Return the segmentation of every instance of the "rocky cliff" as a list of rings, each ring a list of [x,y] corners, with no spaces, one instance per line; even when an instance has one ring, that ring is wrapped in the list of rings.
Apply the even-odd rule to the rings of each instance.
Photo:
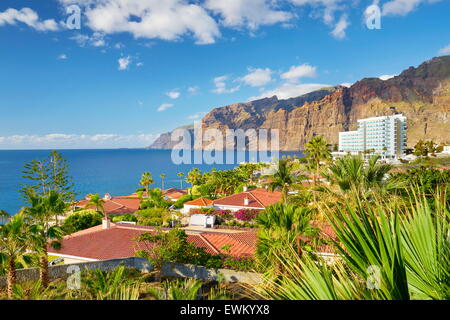
[[[338,132],[356,129],[357,119],[374,116],[389,115],[397,113],[403,113],[408,118],[408,146],[412,146],[420,139],[433,139],[437,142],[450,142],[450,55],[429,60],[416,68],[411,67],[395,77],[385,81],[375,78],[367,78],[357,82],[349,88],[340,86],[320,90],[296,98],[281,100],[275,97],[244,103],[239,103],[214,109],[202,119],[203,130],[214,128],[223,131],[227,129],[278,129],[280,134],[280,150],[301,150],[306,142],[316,135],[322,135],[332,144],[338,143]],[[170,140],[170,132],[160,136],[150,148],[157,149],[170,149],[175,143]]]

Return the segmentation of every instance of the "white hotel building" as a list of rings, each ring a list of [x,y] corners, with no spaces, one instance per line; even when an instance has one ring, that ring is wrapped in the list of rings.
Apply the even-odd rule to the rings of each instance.
[[[347,153],[356,154],[367,151],[373,150],[375,154],[379,154],[384,159],[400,159],[405,155],[406,143],[406,132],[407,128],[405,115],[397,114],[399,115],[366,118],[358,120],[358,127],[357,131],[339,132],[339,150],[338,154],[342,155]]]

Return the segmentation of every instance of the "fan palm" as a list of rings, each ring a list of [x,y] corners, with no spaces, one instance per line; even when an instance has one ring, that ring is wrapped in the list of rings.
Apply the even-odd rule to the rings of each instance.
[[[157,300],[197,300],[199,297],[202,285],[202,282],[198,280],[188,279],[189,280],[173,281],[167,281],[163,283],[162,287],[152,288],[149,289],[149,292],[152,297]]]
[[[292,172],[292,168],[291,159],[283,159],[279,160],[277,170],[274,175],[270,175],[271,181],[268,185],[270,191],[280,190],[282,194],[282,201],[287,204],[289,190],[292,185],[298,180],[298,177],[293,176]]]
[[[137,300],[139,296],[139,279],[129,279],[125,266],[120,266],[110,272],[108,272],[97,269],[88,272],[83,278],[83,282],[86,287],[85,293],[91,298],[98,300]]]
[[[302,235],[304,237],[309,237],[317,234],[317,229],[310,224],[312,218],[310,209],[303,207],[299,207],[295,205],[275,204],[268,207],[261,213],[256,218],[258,224],[260,228],[260,232],[258,236],[259,240],[257,247],[257,255],[262,262],[268,262],[272,257],[272,252],[278,248],[282,247],[286,244],[292,244],[297,242],[297,249],[300,254],[301,247],[298,241]]]
[[[148,197],[149,187],[149,186],[153,184],[154,182],[154,180],[151,173],[149,172],[144,172],[141,177],[140,181],[140,185],[145,187],[146,194]]]
[[[161,174],[159,175],[162,181],[162,190],[166,189],[164,187],[164,183],[166,176],[166,174]]]
[[[326,161],[331,159],[331,153],[328,147],[327,142],[323,136],[316,136],[309,141],[305,144],[305,148],[306,158],[311,168],[315,169],[316,175],[319,175],[320,167],[321,162]],[[316,178],[313,179],[316,181]]]
[[[49,283],[48,272],[48,251],[47,246],[50,244],[54,249],[59,249],[61,245],[59,241],[62,239],[63,233],[60,227],[50,224],[52,217],[65,212],[67,205],[63,200],[60,193],[51,190],[47,196],[30,196],[30,200],[31,206],[24,209],[26,210],[23,212],[29,216],[31,225],[30,228],[34,236],[30,240],[30,248],[38,254],[39,258],[40,280],[45,289]]]
[[[8,298],[12,299],[14,294],[13,289],[17,279],[16,274],[16,262],[24,258],[28,243],[28,235],[26,222],[24,217],[20,215],[16,215],[10,219],[5,225],[0,225],[0,261],[7,266],[7,290]]]
[[[99,212],[106,217],[105,211],[104,210],[104,206],[105,200],[98,194],[89,194],[87,197],[88,201],[85,207],[87,208],[90,207],[95,207],[97,212]]]
[[[392,165],[378,163],[380,157],[378,154],[371,157],[366,165],[363,158],[360,156],[353,156],[349,155],[336,160],[334,164],[330,165],[322,174],[332,185],[338,186],[341,192],[353,192],[359,196],[365,196],[372,191],[385,192],[400,187],[387,179],[388,172],[392,169]]]
[[[385,300],[428,299],[437,299],[448,300],[450,296],[450,263],[448,259],[450,251],[450,213],[441,194],[435,194],[436,207],[432,211],[425,197],[411,199],[409,205],[388,203],[378,200],[365,207],[359,201],[355,207],[349,203],[341,205],[335,210],[329,212],[329,220],[337,237],[335,248],[339,254],[331,265],[319,257],[306,255],[299,257],[291,247],[287,246],[274,252],[276,262],[283,265],[283,273],[276,280],[268,277],[262,291],[269,297],[280,299],[381,299]]]

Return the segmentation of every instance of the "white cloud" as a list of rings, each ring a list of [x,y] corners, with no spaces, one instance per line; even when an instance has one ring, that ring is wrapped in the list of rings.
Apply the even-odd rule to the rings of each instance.
[[[59,60],[64,60],[68,59],[67,55],[65,54],[61,54],[56,58]]]
[[[383,5],[382,14],[385,15],[392,15],[390,16],[398,15],[402,16],[406,15],[415,9],[423,0],[391,0]]]
[[[165,103],[160,106],[159,107],[157,110],[158,112],[162,112],[168,109],[173,107],[174,106],[173,104]]]
[[[229,76],[223,75],[225,76],[220,76],[213,79],[213,81],[215,85],[215,89],[212,90],[212,92],[220,94],[228,93],[232,93],[237,92],[240,88],[240,86],[238,86],[230,88],[227,87],[227,81],[229,80]]]
[[[303,65],[296,66],[292,66],[289,71],[282,74],[281,78],[292,82],[296,82],[297,81],[301,78],[308,77],[312,78],[317,76],[316,69],[317,68],[308,64],[301,64]]]
[[[249,73],[240,79],[241,81],[250,86],[255,87],[263,86],[270,82],[271,82],[272,78],[271,79],[272,71],[272,70],[268,68],[264,69],[259,68],[255,69],[254,68],[250,68],[248,69]]]
[[[445,47],[441,49],[440,49],[438,53],[442,55],[445,55],[450,54],[450,44]]]
[[[228,27],[246,27],[251,30],[255,30],[262,25],[272,25],[277,23],[289,21],[293,18],[293,14],[286,11],[276,10],[275,5],[277,1],[269,0],[206,0],[205,7],[222,16],[222,24]]]
[[[172,99],[178,99],[181,95],[181,93],[177,90],[173,90],[168,92],[167,91],[166,96],[167,96]]]
[[[71,37],[70,39],[76,41],[79,46],[84,47],[88,45],[90,46],[97,47],[102,47],[106,45],[105,34],[99,32],[95,32],[91,35],[81,34],[75,34],[77,35]]]
[[[188,92],[193,95],[196,95],[198,92],[200,88],[197,86],[193,86],[188,88]]]
[[[346,34],[346,30],[350,23],[349,24],[348,18],[346,14],[343,14],[340,19],[331,33],[334,37],[338,39],[342,39],[345,38]]]
[[[54,19],[41,20],[36,12],[29,8],[23,8],[18,10],[10,8],[5,11],[0,13],[0,27],[7,24],[10,25],[15,25],[19,22],[23,23],[32,28],[39,31],[55,31],[59,30],[59,26]]]
[[[144,63],[143,62],[140,62],[136,63],[137,68],[138,67],[140,67],[144,66]]]
[[[348,88],[352,86],[354,84],[352,83],[344,83],[340,84],[340,85]]]
[[[156,139],[158,135],[150,134],[123,135],[119,134],[98,134],[94,135],[80,134],[70,134],[52,133],[54,134],[40,135],[17,135],[0,137],[0,149],[59,149],[66,148],[70,149],[95,148],[120,148],[124,147],[133,148],[139,148],[148,146]]]
[[[379,76],[379,79],[384,80],[382,81],[388,80],[396,76],[397,75],[383,75]]]
[[[329,87],[329,85],[323,84],[316,84],[312,83],[308,84],[300,84],[284,83],[279,87],[273,90],[267,91],[263,93],[259,96],[249,98],[249,100],[256,100],[264,98],[276,96],[280,99],[286,99],[303,95],[310,92],[318,90],[325,87]]]
[[[216,38],[220,36],[219,28],[216,22],[201,5],[183,0],[108,0],[86,1],[60,0],[65,6],[75,2],[84,6],[85,17],[87,26],[93,30],[107,34],[112,34],[125,32],[131,34],[136,38],[161,39],[170,41],[179,40],[182,36],[191,35],[196,39],[196,43],[201,44],[205,44],[214,43]]]
[[[118,59],[119,66],[118,70],[124,71],[122,70],[128,70],[130,62],[131,63],[132,58],[129,56],[125,57],[123,57]]]
[[[197,120],[202,118],[208,113],[204,112],[198,112],[198,113],[191,115],[188,116],[188,119],[191,120]]]

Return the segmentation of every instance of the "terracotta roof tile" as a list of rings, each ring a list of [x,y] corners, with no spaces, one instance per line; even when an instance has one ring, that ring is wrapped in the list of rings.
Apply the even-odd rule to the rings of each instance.
[[[166,190],[164,190],[162,191],[162,195],[167,197],[173,200],[177,200],[181,197],[188,194],[188,191],[185,189],[170,188]]]
[[[124,197],[113,197],[110,199],[104,199],[104,209],[106,214],[111,215],[125,214],[129,213],[133,213],[139,210],[140,204],[140,199],[135,199]],[[88,200],[82,200],[77,203],[77,207],[89,209],[95,209],[95,207],[93,206],[86,207]]]
[[[281,200],[281,192],[276,191],[272,192],[268,191],[265,189],[256,189],[236,194],[213,201],[215,205],[234,206],[241,207],[258,208],[263,209],[266,207],[276,203]],[[249,205],[245,205],[245,201],[246,197],[249,201]]]
[[[49,247],[47,252],[51,253],[91,259],[102,260],[131,257],[135,256],[135,251],[145,249],[144,244],[133,241],[143,233],[150,232],[157,229],[152,227],[118,224],[111,223],[110,229],[103,229],[101,225],[66,236],[62,242],[62,247],[59,251]],[[232,245],[230,254],[237,256],[246,255],[253,255],[254,249],[243,240],[233,234],[221,233],[202,233],[200,234],[188,234],[188,241],[194,243],[196,246],[205,248],[206,252],[212,254],[225,253],[221,248],[228,244]]]
[[[213,201],[205,198],[199,198],[185,203],[185,205],[200,206],[211,206],[213,203]]]

